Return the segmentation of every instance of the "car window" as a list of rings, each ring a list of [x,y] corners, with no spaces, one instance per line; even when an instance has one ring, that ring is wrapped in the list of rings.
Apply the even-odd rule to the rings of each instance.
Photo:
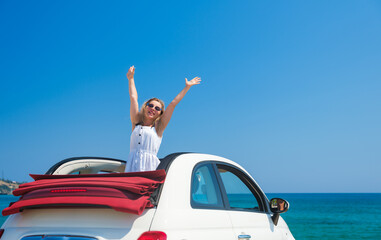
[[[259,205],[257,200],[255,196],[248,186],[234,173],[227,169],[222,166],[218,166],[218,171],[221,177],[221,179],[225,188],[230,207],[236,209],[259,210]]]
[[[205,164],[200,166],[196,166],[195,170],[193,171],[192,180],[191,195],[191,199],[192,207],[213,208],[222,208],[223,204],[221,194],[218,187],[216,178],[213,171],[211,164]]]

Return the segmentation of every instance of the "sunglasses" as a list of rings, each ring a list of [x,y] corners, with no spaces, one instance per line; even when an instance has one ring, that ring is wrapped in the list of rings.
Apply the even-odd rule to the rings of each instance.
[[[162,111],[162,109],[160,107],[156,106],[154,108],[154,105],[150,103],[147,103],[146,107],[147,106],[151,108],[153,108],[157,111]]]

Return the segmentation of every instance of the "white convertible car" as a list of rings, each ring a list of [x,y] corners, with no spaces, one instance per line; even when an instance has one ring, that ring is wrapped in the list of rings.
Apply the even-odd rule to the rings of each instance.
[[[255,181],[243,168],[233,161],[214,155],[191,153],[174,153],[162,159],[157,171],[134,173],[124,173],[125,161],[106,158],[70,158],[55,165],[44,175],[32,175],[35,181],[21,186],[14,194],[22,197],[3,211],[3,215],[10,215],[0,230],[0,240],[131,240],[195,240],[212,239],[227,240],[294,239],[286,223],[278,214],[288,211],[289,206],[288,202],[279,198],[269,200]]]

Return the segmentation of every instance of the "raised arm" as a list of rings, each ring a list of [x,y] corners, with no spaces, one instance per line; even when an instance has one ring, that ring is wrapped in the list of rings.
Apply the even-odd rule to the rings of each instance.
[[[158,136],[162,136],[164,131],[168,124],[172,116],[174,110],[176,106],[183,98],[190,88],[194,85],[200,84],[201,80],[199,77],[196,77],[189,81],[185,77],[185,82],[186,86],[184,88],[172,101],[167,107],[162,116],[160,120],[156,129]]]
[[[130,106],[130,117],[132,124],[132,128],[134,129],[136,123],[138,123],[139,119],[139,115],[138,96],[137,91],[135,86],[134,77],[135,70],[134,66],[131,66],[128,71],[126,75],[128,79],[129,83]]]

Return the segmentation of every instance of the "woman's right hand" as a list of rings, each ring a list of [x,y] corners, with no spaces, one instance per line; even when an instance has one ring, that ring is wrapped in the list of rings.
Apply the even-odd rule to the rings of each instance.
[[[134,66],[131,66],[128,71],[126,75],[129,81],[130,80],[134,78],[135,68]]]

